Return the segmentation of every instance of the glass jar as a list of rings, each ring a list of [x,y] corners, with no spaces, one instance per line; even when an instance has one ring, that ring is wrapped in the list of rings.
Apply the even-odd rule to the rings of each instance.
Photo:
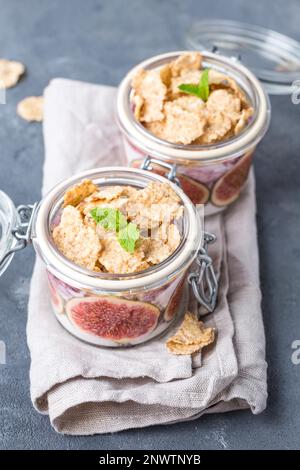
[[[131,84],[132,78],[138,68],[151,69],[158,69],[187,51],[177,51],[156,56],[142,62],[129,71],[119,86],[117,97],[117,120],[123,135],[128,164],[135,167],[150,168],[160,174],[164,174],[165,169],[161,162],[173,165],[172,175],[176,177],[178,182],[186,193],[195,204],[207,204],[206,213],[214,213],[224,208],[237,199],[248,175],[255,147],[263,137],[268,128],[270,119],[270,105],[269,100],[262,86],[253,73],[237,61],[215,53],[203,52],[203,67],[208,67],[222,73],[235,80],[245,94],[254,110],[254,114],[243,131],[239,134],[227,140],[207,145],[191,145],[173,144],[158,138],[150,132],[140,123],[134,117],[132,102],[132,91]]]
[[[186,309],[188,300],[188,292],[187,271],[197,256],[200,271],[188,275],[197,299],[210,311],[214,308],[217,292],[217,284],[211,264],[205,252],[206,242],[214,239],[204,234],[202,221],[195,207],[186,195],[176,184],[170,183],[179,197],[184,209],[182,218],[178,227],[181,234],[181,243],[171,256],[157,265],[140,272],[121,275],[90,271],[75,264],[63,256],[56,247],[52,238],[52,230],[59,221],[65,191],[85,178],[89,178],[98,186],[126,185],[143,188],[153,181],[166,182],[165,178],[148,171],[119,167],[107,167],[87,171],[58,184],[40,202],[30,206],[21,206],[16,209],[10,200],[4,193],[0,194],[1,235],[0,254],[0,269],[2,273],[7,267],[14,253],[32,242],[36,252],[43,261],[47,272],[50,295],[54,314],[63,327],[78,338],[94,345],[114,347],[136,345],[157,337],[163,333],[181,317]],[[206,270],[207,285],[203,285],[203,274]]]

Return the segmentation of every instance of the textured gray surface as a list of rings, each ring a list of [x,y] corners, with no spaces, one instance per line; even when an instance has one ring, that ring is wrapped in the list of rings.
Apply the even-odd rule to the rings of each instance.
[[[29,392],[29,355],[26,343],[26,314],[29,282],[35,256],[31,248],[18,255],[0,281],[0,340],[5,341],[7,348],[7,366],[0,365],[0,449],[183,449],[300,448],[300,367],[291,363],[291,343],[300,337],[299,321],[300,273],[300,143],[299,130],[300,106],[292,105],[290,97],[276,97],[272,100],[273,116],[270,130],[256,153],[255,167],[257,179],[258,221],[264,318],[267,338],[267,356],[269,364],[269,399],[267,411],[257,417],[246,411],[204,417],[194,422],[129,431],[112,435],[85,437],[67,437],[56,434],[51,428],[47,417],[39,415],[32,407]],[[35,201],[40,197],[43,156],[43,145],[40,125],[26,123],[16,116],[15,107],[20,98],[33,94],[41,94],[49,79],[57,76],[116,85],[128,69],[139,60],[160,52],[182,48],[185,31],[193,18],[218,17],[241,20],[266,26],[290,35],[300,41],[299,24],[300,6],[298,0],[287,0],[284,5],[278,0],[264,0],[259,3],[237,0],[221,1],[201,0],[88,0],[38,1],[0,0],[1,56],[20,60],[27,65],[28,73],[17,87],[7,92],[7,105],[0,105],[0,188],[8,193],[16,204]]]

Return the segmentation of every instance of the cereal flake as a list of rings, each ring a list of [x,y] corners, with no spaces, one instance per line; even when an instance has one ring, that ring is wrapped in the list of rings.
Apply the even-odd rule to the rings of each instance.
[[[246,109],[243,109],[239,119],[234,129],[234,131],[235,135],[239,134],[247,124],[254,112],[253,108],[250,107]]]
[[[202,55],[198,52],[189,52],[183,54],[178,57],[175,61],[171,62],[171,66],[172,72],[173,77],[176,77],[180,75],[186,70],[196,70],[200,69],[202,60]]]
[[[163,133],[165,140],[174,143],[189,144],[199,137],[203,134],[206,121],[205,115],[198,112],[191,112],[183,108],[179,97],[179,99],[172,102],[167,102],[165,105],[165,109],[166,121]]]
[[[204,347],[210,344],[214,341],[215,336],[213,328],[205,328],[203,322],[199,321],[194,314],[187,312],[184,317],[184,319],[179,329],[175,335],[168,339],[166,344],[168,351],[176,355],[187,355],[192,354],[200,351]]]
[[[63,207],[65,207],[69,205],[76,206],[83,200],[98,190],[97,186],[90,180],[88,179],[84,179],[83,181],[67,190],[64,196],[64,202]]]
[[[69,259],[75,263],[90,270],[94,270],[95,266],[101,246],[100,241],[95,231],[92,227],[84,225],[80,212],[73,206],[69,205],[63,209],[59,225],[53,229],[53,239],[58,249]]]
[[[218,112],[226,113],[233,123],[234,122],[238,121],[241,109],[241,103],[240,99],[228,91],[223,89],[219,89],[211,92],[209,96],[207,101],[206,106],[208,113]]]
[[[125,274],[126,273],[137,272],[148,268],[149,266],[145,259],[145,254],[143,248],[139,247],[135,250],[133,254],[126,252],[120,245],[117,240],[114,236],[111,236],[102,240],[102,250],[99,257],[99,261],[106,270],[111,273]]]
[[[4,59],[0,59],[0,89],[4,89],[13,87],[17,84],[20,78],[25,72],[25,66],[21,63],[16,61],[12,61]]]
[[[231,119],[223,112],[209,112],[207,116],[207,125],[203,134],[196,142],[202,144],[208,144],[222,139],[230,130],[232,126]]]
[[[17,113],[20,117],[29,122],[35,121],[40,123],[43,119],[43,110],[44,100],[43,96],[31,96],[24,99],[18,103],[17,108]]]
[[[153,70],[145,71],[147,70],[139,69],[132,80],[132,86],[136,96],[140,97],[135,99],[138,104],[140,117],[140,121],[150,122],[160,120],[164,118],[163,112],[163,105],[167,92],[167,88],[164,84],[160,76],[159,71]]]

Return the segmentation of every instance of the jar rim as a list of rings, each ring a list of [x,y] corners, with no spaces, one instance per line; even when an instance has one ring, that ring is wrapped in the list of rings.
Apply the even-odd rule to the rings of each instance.
[[[270,117],[270,103],[268,97],[261,84],[251,71],[237,61],[230,58],[206,51],[202,52],[204,64],[224,73],[233,78],[241,85],[240,81],[244,80],[253,93],[252,104],[255,111],[255,118],[244,131],[230,139],[213,144],[203,145],[192,145],[174,144],[158,138],[136,121],[130,105],[131,85],[132,77],[139,68],[156,68],[177,57],[190,51],[175,51],[158,55],[145,60],[138,64],[129,71],[120,84],[118,88],[116,107],[118,125],[123,133],[132,144],[142,149],[145,153],[162,159],[185,163],[209,163],[237,157],[256,145],[262,138],[269,127]]]
[[[41,201],[39,207],[35,221],[33,235],[33,242],[38,253],[46,264],[48,270],[66,282],[70,283],[76,287],[97,290],[103,290],[113,292],[143,290],[160,286],[171,279],[191,264],[203,242],[203,235],[202,222],[196,208],[180,187],[161,176],[145,170],[122,167],[103,167],[86,171],[61,182],[52,189]],[[63,195],[67,189],[85,178],[88,178],[96,182],[100,180],[107,185],[117,184],[116,180],[121,181],[126,185],[128,180],[135,184],[156,181],[170,184],[180,198],[184,208],[184,217],[186,217],[187,227],[184,240],[170,257],[150,269],[126,275],[114,275],[94,272],[81,267],[67,259],[56,247],[52,240],[50,225],[53,215],[61,205]],[[127,175],[128,179],[124,180]]]

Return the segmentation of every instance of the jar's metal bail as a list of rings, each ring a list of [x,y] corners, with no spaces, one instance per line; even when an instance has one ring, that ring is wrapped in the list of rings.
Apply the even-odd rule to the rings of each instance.
[[[13,228],[11,233],[15,240],[15,242],[12,247],[8,250],[0,260],[0,271],[10,257],[14,255],[14,253],[23,249],[30,243],[32,239],[33,223],[34,222],[38,207],[38,202],[31,205],[21,205],[16,208],[19,218],[19,223]]]
[[[218,291],[218,283],[211,258],[208,256],[207,247],[210,243],[214,243],[216,240],[216,236],[209,233],[204,233],[204,245],[199,249],[196,260],[199,267],[197,271],[189,274],[188,279],[188,283],[191,285],[194,295],[199,303],[206,311],[200,315],[202,316],[213,312],[216,306]]]
[[[166,177],[169,181],[173,182],[179,186],[180,186],[179,180],[178,179],[176,175],[177,173],[177,165],[175,164],[168,163],[156,158],[152,157],[148,155],[149,156],[146,156],[142,163],[140,168],[144,170],[149,170],[150,172],[153,168],[151,165],[156,164],[165,169],[169,171],[166,173]]]
[[[200,269],[196,272],[190,273],[188,277],[188,281],[199,304],[204,307],[205,311],[201,316],[213,312],[216,306],[218,291],[218,283],[211,258],[207,255],[207,247],[210,243],[214,243],[216,239],[215,235],[208,233],[204,233],[204,242],[197,255],[197,263]],[[170,171],[166,174],[166,178],[180,186],[180,183],[176,175],[177,171],[176,164],[171,164],[149,156],[147,156],[141,164],[141,169],[150,171],[153,169],[152,165],[156,164]]]

